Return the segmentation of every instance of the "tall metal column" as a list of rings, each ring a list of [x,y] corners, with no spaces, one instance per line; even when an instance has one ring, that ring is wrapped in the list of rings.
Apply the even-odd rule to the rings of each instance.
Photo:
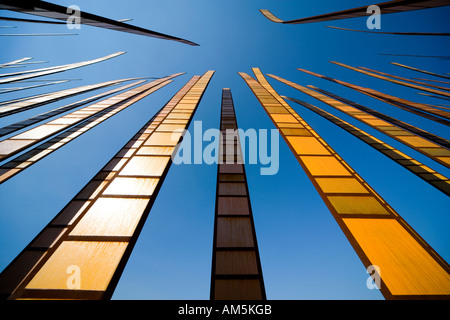
[[[239,139],[238,129],[233,100],[230,89],[226,88],[222,90],[221,118],[220,122],[221,140],[219,148],[219,162],[217,174],[217,182],[212,266],[211,285],[211,300],[260,300],[266,298],[255,229],[245,169],[242,159],[242,152]]]
[[[450,299],[450,267],[384,199],[370,187],[368,183],[360,176],[287,104],[269,84],[259,69],[254,69],[257,80],[244,73],[240,73],[280,132],[332,214],[366,268],[373,268],[372,278],[380,280],[380,290],[386,299],[417,299],[432,298]]]

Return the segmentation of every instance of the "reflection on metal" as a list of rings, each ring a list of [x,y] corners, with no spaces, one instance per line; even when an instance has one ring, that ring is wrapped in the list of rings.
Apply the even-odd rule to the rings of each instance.
[[[108,60],[121,55],[126,52],[118,52],[113,54],[105,56],[104,57],[88,61],[70,64],[52,67],[38,69],[6,74],[0,74],[0,77],[9,77],[5,79],[0,79],[0,84],[9,83],[20,81],[47,75],[54,74],[86,66]]]
[[[69,129],[53,137],[46,142],[32,149],[0,166],[0,185],[19,173],[47,156],[104,121],[125,109],[154,92],[158,90],[171,82],[171,80],[166,80],[156,85],[152,84],[147,84],[124,93],[113,97],[109,100],[107,99],[99,102],[107,107],[101,111],[89,116]],[[62,117],[56,120],[62,122],[69,121],[78,114],[77,110],[67,117]],[[80,112],[88,112],[91,108],[87,107],[78,111]],[[143,81],[141,81],[123,87],[122,90],[128,87],[133,86]],[[138,91],[138,94],[133,93]],[[94,104],[92,107],[95,108]]]
[[[69,82],[69,80],[60,80],[62,81],[57,81],[41,84],[26,87],[22,87],[10,88],[0,89],[0,94],[15,92],[25,90],[32,89],[40,87],[48,86],[57,84]]]
[[[335,29],[349,31],[366,33],[379,34],[397,35],[418,36],[450,36],[450,33],[446,33],[426,32],[385,32],[369,30],[361,30],[345,28],[333,26],[326,26],[324,27]]]
[[[426,74],[442,78],[446,79],[450,79],[450,77],[449,76],[445,76],[440,74],[438,74],[428,71],[416,68],[401,64],[393,62],[391,62],[391,64],[404,68],[415,71]]]
[[[278,94],[270,85],[259,70],[255,68],[256,80],[244,73],[239,73],[249,86],[287,143],[358,255],[366,268],[376,265],[382,271],[371,276],[380,279],[380,290],[386,299],[410,299],[441,298],[448,299],[450,295],[450,267],[379,194],[374,191],[365,180],[354,171]]]
[[[199,46],[197,44],[187,40],[172,36],[153,31],[139,27],[127,24],[126,23],[81,11],[79,12],[80,18],[79,24],[81,24],[124,32],[151,37],[167,40],[171,40],[194,46]],[[29,0],[25,2],[20,2],[16,0],[2,0],[0,3],[0,9],[5,9],[27,14],[30,14],[64,21],[65,24],[71,17],[73,10],[70,10],[66,7],[44,1],[34,0]]]
[[[349,123],[309,103],[292,98],[283,96],[284,99],[288,99],[301,105],[316,113],[340,127],[346,131],[375,149],[402,166],[437,189],[450,196],[450,180],[446,177],[420,162],[368,133]]]
[[[72,112],[61,117],[8,138],[0,142],[0,160],[3,159],[8,158],[40,142],[85,120],[102,112],[111,107],[116,107],[139,94],[154,87],[160,86],[164,82],[182,74],[175,74],[169,77],[160,79],[143,85],[135,89],[132,89],[109,98],[105,100]],[[142,80],[133,84],[137,84],[146,82]]]
[[[273,22],[287,24],[299,24],[319,22],[361,17],[368,17],[367,10],[368,6],[356,8],[323,14],[304,18],[286,21],[280,19],[273,15],[270,11],[261,9],[261,13],[267,18]],[[404,12],[450,5],[450,1],[446,0],[395,0],[376,4],[381,10],[381,14],[386,14]]]
[[[443,122],[435,118],[431,118],[430,116],[427,116],[423,113],[418,113],[413,110],[421,111],[441,117],[447,119],[449,114],[448,112],[443,111],[439,111],[424,104],[414,102],[404,99],[383,93],[372,89],[359,86],[355,85],[339,80],[329,77],[318,74],[304,69],[298,69],[298,70],[320,78],[346,86],[367,95],[379,100],[383,101],[407,111],[415,113],[441,123],[447,124],[447,121]]]
[[[242,154],[234,106],[230,88],[225,88],[222,92],[222,100],[220,126],[221,136],[219,147],[219,161],[217,173],[217,182],[212,265],[211,283],[211,300],[261,300],[266,298],[255,229],[244,164],[242,160]]]
[[[450,151],[449,149],[418,135],[419,129],[410,125],[410,131],[405,130],[398,126],[381,119],[365,111],[358,109],[354,106],[350,106],[346,104],[315,91],[279,77],[272,75],[267,75],[298,90],[313,97],[350,116],[397,140],[419,152],[423,153],[430,158],[450,169]],[[442,142],[448,145],[448,141],[441,138]]]
[[[0,296],[10,300],[19,299],[109,299],[112,295],[145,222],[171,164],[171,157],[182,137],[180,130],[187,128],[196,110],[214,71],[208,71],[202,76],[195,76],[147,123],[138,132],[68,204],[16,258],[0,275]],[[78,272],[79,278],[73,277],[74,272]]]
[[[402,81],[391,79],[388,78],[374,73],[363,70],[349,66],[345,64],[333,61],[330,61],[330,62],[348,69],[362,73],[373,77],[391,82],[400,85],[432,93],[448,97],[450,97],[450,93],[439,90],[432,89],[414,84]]]
[[[97,84],[78,87],[77,88],[67,89],[50,93],[44,95],[34,96],[29,99],[0,106],[0,118],[3,117],[8,116],[12,114],[21,112],[47,104],[60,100],[64,99],[95,90],[120,83],[124,80],[117,80],[115,81],[109,81]]]
[[[100,99],[127,89],[141,82],[137,82],[131,84],[108,91],[70,104],[54,109],[30,118],[12,124],[4,127],[0,129],[0,137],[2,137],[23,129],[27,127],[56,116],[63,113],[82,106]],[[138,80],[133,78],[121,80],[121,83],[127,81]]]

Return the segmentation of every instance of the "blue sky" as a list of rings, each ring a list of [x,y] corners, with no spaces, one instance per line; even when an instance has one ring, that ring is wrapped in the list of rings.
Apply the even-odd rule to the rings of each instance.
[[[222,87],[231,87],[239,126],[244,129],[275,128],[237,71],[251,73],[251,67],[259,67],[265,73],[271,73],[303,85],[312,84],[449,139],[450,131],[447,127],[383,103],[336,84],[296,71],[302,68],[418,102],[435,103],[439,100],[415,94],[417,90],[392,84],[331,64],[331,60],[355,66],[362,66],[406,77],[431,77],[390,65],[391,60],[439,73],[450,72],[450,60],[384,56],[380,53],[448,56],[450,42],[444,37],[416,37],[360,33],[324,28],[328,25],[357,29],[366,29],[366,18],[300,25],[273,24],[261,15],[257,9],[268,9],[281,18],[286,20],[372,4],[368,1],[263,1],[176,0],[150,1],[71,0],[57,2],[64,5],[76,4],[84,11],[115,19],[132,18],[131,24],[194,41],[200,47],[191,47],[184,44],[85,26],[78,30],[69,30],[64,26],[40,25],[2,21],[0,25],[17,25],[15,29],[0,28],[1,33],[58,33],[75,32],[78,36],[54,37],[1,37],[0,61],[5,62],[27,57],[50,62],[37,67],[47,67],[93,59],[120,51],[128,53],[112,60],[45,78],[50,79],[83,79],[73,82],[2,95],[2,100],[116,79],[145,76],[162,76],[179,72],[187,72],[169,85],[96,127],[0,186],[0,271],[4,268],[138,130],[194,75],[200,75],[211,69],[216,71],[193,120],[202,121],[204,129],[218,127]],[[366,287],[367,272],[292,153],[281,139],[280,144],[280,171],[271,177],[259,175],[260,164],[246,167],[265,284],[268,299],[384,299],[379,292]],[[216,176],[216,165],[173,165],[170,170],[114,294],[113,299],[209,299]],[[290,102],[291,106],[446,260],[450,262],[449,203],[448,197],[354,137],[308,110]],[[382,16],[382,32],[448,32],[449,7]],[[450,170],[392,139],[277,81],[268,80],[279,93],[312,103],[364,129],[445,175],[450,177]],[[87,94],[0,119],[1,127],[89,96]],[[1,12],[6,16],[31,18],[14,12]]]

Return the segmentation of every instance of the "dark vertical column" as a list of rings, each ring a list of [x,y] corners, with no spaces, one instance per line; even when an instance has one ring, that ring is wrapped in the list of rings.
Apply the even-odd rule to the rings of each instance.
[[[219,162],[217,174],[216,202],[211,287],[211,300],[262,300],[266,298],[254,223],[244,165],[242,161],[242,152],[239,139],[238,129],[232,97],[230,89],[223,89],[220,128],[222,138],[220,142]]]

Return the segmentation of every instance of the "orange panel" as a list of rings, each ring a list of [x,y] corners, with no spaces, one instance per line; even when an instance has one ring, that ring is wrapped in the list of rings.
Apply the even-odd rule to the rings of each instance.
[[[379,266],[381,277],[393,295],[450,295],[450,276],[416,240],[394,219],[343,219],[343,220],[370,261],[371,264]]]
[[[68,241],[62,243],[26,287],[28,289],[70,289],[68,285],[71,281],[70,277],[75,275],[76,269],[78,269],[80,290],[105,290],[126,248],[127,243],[117,242],[92,242]]]

